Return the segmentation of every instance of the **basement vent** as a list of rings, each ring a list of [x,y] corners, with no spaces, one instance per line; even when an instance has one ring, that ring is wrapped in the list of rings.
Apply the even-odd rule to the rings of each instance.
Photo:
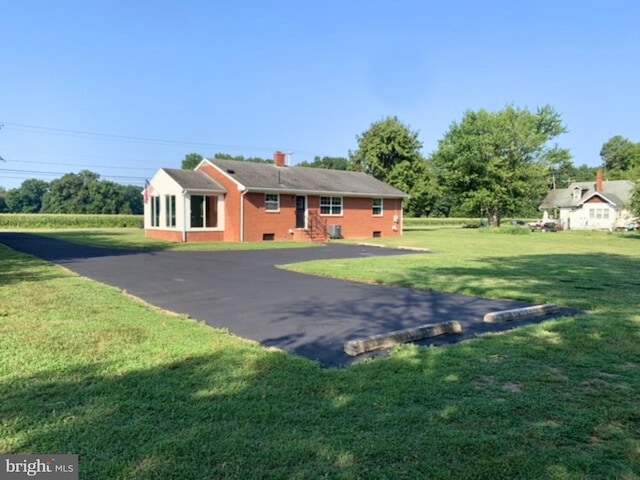
[[[274,241],[275,239],[275,234],[273,233],[264,233],[263,236],[263,241]]]
[[[381,236],[381,231],[374,231],[373,234],[373,238],[380,238]]]

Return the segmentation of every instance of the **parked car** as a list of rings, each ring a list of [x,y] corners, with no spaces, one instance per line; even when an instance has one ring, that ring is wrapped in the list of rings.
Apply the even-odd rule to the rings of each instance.
[[[538,231],[545,232],[555,232],[560,229],[556,222],[551,221],[544,222],[540,221],[538,222],[530,222],[529,226],[532,232]]]
[[[626,230],[629,231],[636,231],[640,230],[640,218],[635,218],[630,221],[626,226]]]

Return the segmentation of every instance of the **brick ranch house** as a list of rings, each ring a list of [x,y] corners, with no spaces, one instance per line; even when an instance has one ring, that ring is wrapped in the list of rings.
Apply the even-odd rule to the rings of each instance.
[[[194,170],[160,169],[145,190],[144,226],[147,237],[178,242],[217,241],[237,242],[280,241],[288,240],[325,242],[332,238],[362,239],[374,237],[393,237],[402,235],[402,206],[407,194],[364,173],[312,168],[285,166],[285,153],[276,152],[273,164],[214,159],[204,159]]]
[[[599,171],[595,182],[574,182],[565,189],[554,189],[549,192],[539,207],[545,218],[551,217],[557,219],[564,230],[613,230],[624,227],[634,215],[626,207],[631,199],[635,187],[635,183],[627,180],[613,181],[604,181],[603,172]]]

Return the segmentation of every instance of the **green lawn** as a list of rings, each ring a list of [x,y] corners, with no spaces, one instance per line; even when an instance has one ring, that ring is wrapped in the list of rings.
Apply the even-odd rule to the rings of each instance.
[[[400,347],[391,356],[342,370],[324,370],[311,362],[252,344],[184,317],[164,313],[129,298],[116,289],[75,276],[59,268],[0,246],[0,453],[78,453],[81,479],[268,479],[513,478],[542,479],[640,478],[640,275],[640,235],[577,234],[573,233],[514,235],[495,234],[486,230],[444,230],[412,231],[395,243],[431,248],[435,254],[406,257],[315,262],[293,267],[324,274],[331,272],[365,281],[555,303],[592,310],[588,317],[562,319],[444,348]]]

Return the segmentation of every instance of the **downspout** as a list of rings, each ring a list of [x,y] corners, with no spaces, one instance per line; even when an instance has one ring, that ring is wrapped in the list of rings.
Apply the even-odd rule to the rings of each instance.
[[[246,189],[242,191],[240,199],[240,242],[243,243],[244,241],[244,199],[245,195],[249,192]]]
[[[185,243],[187,239],[186,226],[186,219],[187,221],[186,212],[186,207],[187,203],[186,198],[186,193],[188,193],[184,190],[182,191],[183,201],[183,207],[182,228],[182,242]]]

